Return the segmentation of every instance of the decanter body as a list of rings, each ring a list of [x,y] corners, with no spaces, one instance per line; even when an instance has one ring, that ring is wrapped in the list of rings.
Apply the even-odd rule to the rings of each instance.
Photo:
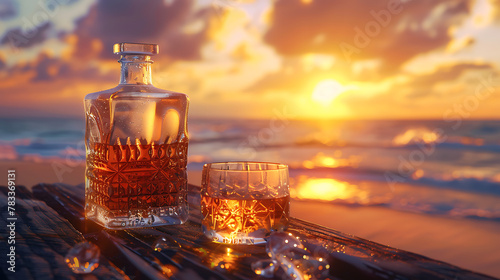
[[[84,100],[86,119],[86,152],[85,209],[86,217],[109,229],[120,229],[177,224],[183,224],[188,218],[187,192],[187,175],[186,171],[188,142],[187,125],[187,115],[189,100],[185,94],[160,89],[153,86],[151,76],[151,56],[158,53],[158,45],[122,43],[114,45],[114,52],[121,55],[121,75],[120,84],[115,88],[86,95]]]

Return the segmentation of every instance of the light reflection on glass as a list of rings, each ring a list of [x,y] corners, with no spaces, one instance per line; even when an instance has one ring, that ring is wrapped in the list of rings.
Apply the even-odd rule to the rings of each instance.
[[[194,250],[198,251],[202,259],[202,262],[208,265],[212,269],[225,272],[229,272],[236,269],[236,264],[239,262],[240,258],[249,256],[251,254],[244,254],[240,252],[234,252],[233,248],[226,247],[222,248],[218,248],[217,250],[222,250],[226,253],[223,255],[215,254],[211,254],[211,252],[205,248],[198,248]]]

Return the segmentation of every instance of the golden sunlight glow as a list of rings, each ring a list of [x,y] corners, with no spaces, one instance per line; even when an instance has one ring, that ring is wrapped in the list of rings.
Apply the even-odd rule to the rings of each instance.
[[[325,167],[326,166],[332,167],[337,165],[337,163],[336,159],[335,159],[331,157],[325,157],[322,159],[322,163]]]
[[[425,173],[425,171],[421,169],[418,169],[411,175],[412,179],[416,180],[423,177]]]
[[[341,157],[342,153],[341,151],[336,151],[334,155],[332,156],[325,155],[324,153],[320,152],[313,157],[312,159],[303,161],[301,165],[305,168],[310,169],[321,167],[327,167],[331,168],[342,167],[346,166],[357,167],[360,161],[360,158],[355,156],[351,156],[344,158]]]
[[[479,138],[465,137],[461,137],[459,142],[465,145],[469,145],[482,146],[484,143],[484,139]]]
[[[463,37],[461,38],[455,38],[451,40],[450,41],[446,47],[446,51],[449,53],[453,53],[461,50],[473,44],[474,43],[474,39],[470,37]]]
[[[296,192],[297,198],[304,199],[315,199],[331,201],[337,199],[346,199],[352,196],[353,192],[348,183],[339,181],[329,178],[311,178],[306,181],[298,186]]]
[[[328,70],[332,67],[336,60],[335,56],[322,54],[313,53],[309,53],[304,55],[301,59],[306,71],[310,71],[316,68],[324,70]],[[321,40],[321,36],[319,34],[319,39],[317,40]]]
[[[403,133],[398,135],[393,139],[393,143],[397,145],[405,145],[414,142],[418,142],[431,143],[435,142],[439,139],[439,135],[435,132],[424,129],[409,129]]]
[[[313,121],[380,119],[440,119],[450,110],[449,117],[462,116],[459,106],[473,105],[465,94],[492,94],[480,109],[467,112],[472,120],[498,118],[499,93],[497,85],[482,85],[483,78],[500,70],[500,57],[495,50],[499,40],[499,0],[471,0],[466,10],[448,3],[433,2],[424,8],[407,10],[404,17],[392,18],[390,26],[377,22],[386,18],[371,18],[365,9],[385,9],[372,1],[363,1],[342,5],[327,1],[303,0],[285,6],[274,1],[238,0],[204,0],[184,7],[168,7],[169,11],[182,8],[182,12],[175,21],[164,20],[157,23],[150,39],[160,43],[160,54],[155,59],[153,81],[158,87],[187,93],[192,99],[190,114],[193,118],[274,119],[278,113],[290,119]],[[0,92],[11,92],[2,101],[0,113],[4,116],[62,116],[81,117],[81,101],[87,93],[115,87],[120,67],[109,48],[111,29],[98,30],[102,5],[93,5],[93,1],[79,1],[84,3],[65,7],[65,16],[57,16],[43,40],[11,40],[0,47]],[[141,140],[153,143],[183,128],[167,126],[179,117],[173,112],[164,120],[163,113],[148,105],[134,116],[121,116],[132,119],[141,132]],[[325,153],[323,158],[297,158],[295,164],[304,168],[352,166],[351,161]],[[385,143],[403,145],[417,141],[431,142],[438,141],[433,133],[402,130],[400,134]],[[21,29],[24,17],[33,20],[32,10],[23,6],[1,29],[4,33]],[[335,29],[325,25],[332,11],[349,14],[348,19],[339,21]],[[369,29],[368,19],[383,27],[380,36],[372,36],[380,30]],[[137,10],[128,6],[123,11],[141,17],[146,9]],[[422,36],[435,41],[430,45],[414,45]],[[181,47],[170,49],[166,39],[175,37]],[[150,8],[172,6],[169,0],[152,3]],[[481,140],[463,139],[464,144],[481,145]],[[138,33],[128,39],[140,41],[146,35]],[[152,21],[140,21],[141,28],[147,30]],[[120,25],[124,17],[113,17],[113,24]],[[326,139],[326,145],[341,145],[333,139]],[[418,25],[407,19],[425,17]],[[359,26],[363,34],[353,34],[353,26]],[[307,22],[293,30],[289,28],[297,22]],[[120,140],[125,143],[125,131],[120,131]],[[324,12],[313,13],[318,8]]]
[[[495,9],[495,5],[494,1],[488,0],[476,0],[472,9],[472,20],[475,25],[476,26],[481,27],[486,25],[491,22],[494,18]]]
[[[314,90],[312,95],[312,99],[317,102],[326,106],[330,105],[337,97],[345,91],[345,88],[338,82],[332,79],[328,79],[321,82],[317,84]]]

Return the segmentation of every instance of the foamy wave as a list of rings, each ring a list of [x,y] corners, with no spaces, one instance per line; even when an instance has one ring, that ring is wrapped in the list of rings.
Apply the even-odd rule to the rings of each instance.
[[[425,177],[413,178],[406,178],[395,185],[390,185],[385,179],[383,172],[375,170],[366,170],[347,167],[333,168],[322,167],[314,169],[299,168],[290,170],[291,179],[290,181],[292,198],[299,200],[305,200],[328,203],[352,207],[365,207],[372,206],[383,207],[401,211],[423,214],[444,216],[448,217],[500,221],[500,183],[489,179],[471,178],[438,179]]]
[[[330,177],[334,176],[342,180],[369,180],[388,187],[393,184],[405,184],[420,185],[444,189],[469,192],[474,193],[491,194],[500,196],[500,182],[498,177],[489,178],[463,177],[454,178],[450,176],[445,178],[437,178],[422,176],[411,176],[407,177],[399,176],[396,170],[393,174],[398,177],[392,182],[387,181],[387,171],[373,169],[357,168],[354,166],[330,167],[318,167],[311,169],[305,167],[292,165],[290,171],[290,176],[298,176],[302,175],[318,177]]]
[[[490,210],[474,208],[461,208],[460,203],[455,205],[446,203],[408,203],[404,200],[393,200],[380,198],[372,200],[361,200],[358,198],[349,198],[345,199],[341,198],[336,198],[331,200],[308,198],[301,198],[296,196],[291,198],[296,200],[311,201],[351,207],[381,207],[406,212],[454,218],[459,218],[481,220],[487,220],[496,222],[500,222],[500,210]]]
[[[1,144],[0,145],[0,160],[14,160],[18,158],[18,154],[16,151],[15,147],[11,145]]]
[[[382,207],[400,211],[431,215],[435,215],[454,218],[477,219],[495,221],[500,221],[500,209],[498,204],[490,201],[488,207],[481,204],[485,196],[477,195],[457,196],[452,192],[442,192],[419,190],[422,186],[415,186],[407,185],[403,188],[397,188],[398,192],[394,192],[382,184],[375,182],[351,183],[344,181],[331,178],[322,178],[302,176],[291,179],[291,197],[296,200],[312,201],[352,207]],[[500,203],[500,198],[489,198]]]
[[[442,179],[438,179],[426,177],[421,177],[421,178],[414,180],[409,181],[414,183],[436,187],[469,192],[478,193],[498,195],[500,196],[500,183],[489,179],[471,178],[466,178],[448,179],[450,180]]]
[[[402,146],[407,145],[413,143],[432,143],[436,142],[440,139],[440,135],[435,132],[430,130],[426,128],[413,128],[405,131],[405,132],[398,135],[392,141],[394,145],[398,146]]]
[[[28,138],[18,138],[20,139],[4,140],[0,140],[0,145],[4,145],[21,146],[29,146],[32,142],[32,140]]]

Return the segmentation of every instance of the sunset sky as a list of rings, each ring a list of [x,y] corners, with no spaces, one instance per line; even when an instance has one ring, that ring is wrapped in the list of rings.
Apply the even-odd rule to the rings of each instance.
[[[54,116],[83,117],[82,99],[88,93],[114,87],[118,82],[120,68],[116,56],[112,54],[112,45],[117,42],[149,42],[160,44],[160,54],[154,57],[154,84],[158,87],[187,93],[191,98],[190,116],[197,118],[270,118],[280,115],[300,119],[333,118],[339,119],[498,118],[500,105],[499,75],[500,65],[500,0],[405,1],[391,0],[384,1],[296,0],[267,1],[259,0],[140,1],[122,0],[54,0],[28,1],[0,0],[0,117],[49,117]]]

